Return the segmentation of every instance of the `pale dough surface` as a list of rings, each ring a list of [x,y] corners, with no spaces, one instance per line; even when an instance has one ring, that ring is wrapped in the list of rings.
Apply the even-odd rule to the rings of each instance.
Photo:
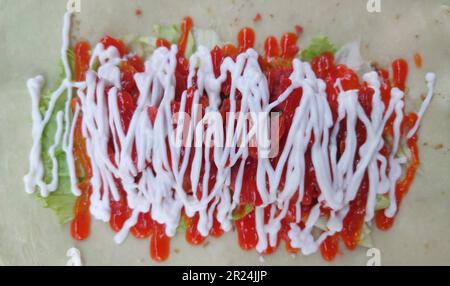
[[[356,39],[361,39],[363,56],[386,66],[395,57],[406,57],[411,67],[409,82],[410,91],[407,106],[410,110],[419,110],[420,96],[426,92],[424,77],[427,71],[436,72],[438,79],[435,97],[426,115],[420,135],[422,165],[410,193],[405,200],[394,228],[386,234],[375,230],[374,240],[382,255],[382,265],[399,264],[450,264],[450,31],[450,11],[448,1],[382,0],[382,12],[371,14],[366,11],[366,1],[354,0],[336,0],[306,1],[297,0],[211,1],[192,0],[188,1],[170,0],[160,1],[82,0],[81,14],[76,14],[73,35],[95,42],[103,35],[123,36],[131,33],[148,35],[155,23],[179,23],[183,16],[192,15],[197,26],[216,29],[223,40],[234,42],[237,31],[244,26],[255,27],[259,51],[264,38],[270,34],[279,36],[286,31],[291,31],[297,23],[306,29],[300,45],[305,46],[313,35],[319,32],[329,36],[336,44],[341,45]],[[27,157],[31,144],[30,99],[25,86],[26,79],[39,74],[44,74],[50,83],[55,79],[61,39],[62,18],[67,1],[47,0],[0,0],[0,261],[0,265],[64,265],[68,259],[64,256],[69,247],[79,247],[86,265],[154,265],[149,256],[148,240],[138,241],[130,237],[122,246],[116,246],[113,241],[113,234],[107,224],[96,222],[92,224],[92,236],[85,242],[75,242],[70,238],[68,227],[59,225],[51,211],[44,209],[24,192],[22,178],[28,167]],[[235,233],[230,233],[219,239],[209,239],[205,247],[189,247],[180,234],[172,243],[172,254],[166,265],[260,265],[259,256],[253,252],[242,252],[237,245]],[[326,265],[318,255],[291,257],[281,248],[276,254],[265,258],[265,265]],[[337,258],[333,265],[365,265],[367,259],[365,250],[361,249],[351,253],[344,250],[344,255]],[[412,59],[415,52],[422,53],[424,64],[422,69],[415,68]],[[262,21],[256,24],[251,21],[258,12],[262,14]],[[142,9],[142,17],[135,17],[136,8]]]

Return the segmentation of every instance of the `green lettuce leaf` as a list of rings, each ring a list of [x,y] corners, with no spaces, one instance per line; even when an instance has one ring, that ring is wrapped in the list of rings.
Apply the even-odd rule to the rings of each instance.
[[[250,204],[246,204],[242,205],[239,205],[232,213],[232,218],[231,216],[232,221],[237,221],[243,218],[249,214],[254,210],[254,206]]]
[[[390,205],[390,200],[388,196],[382,195],[376,195],[376,203],[375,210],[380,210],[387,209]]]
[[[185,53],[185,57],[189,59],[191,55],[195,52],[196,47],[194,37],[191,31],[188,35],[188,40],[186,46]]]
[[[121,38],[122,40],[125,44],[127,48],[127,49],[132,51],[142,58],[146,58],[153,52],[156,47],[156,39],[154,36],[150,37],[143,37],[133,34],[129,34]],[[98,64],[98,60],[96,63]],[[96,68],[94,69],[92,70],[96,70]]]
[[[157,39],[158,38],[164,39],[168,41],[172,44],[174,44],[178,42],[180,36],[180,32],[178,26],[174,24],[172,25],[155,25],[154,27],[154,31],[156,35]]]
[[[179,40],[180,36],[180,31],[178,26],[174,24],[172,25],[155,25],[154,27],[154,31],[156,35],[156,38],[159,38],[164,39],[168,41],[172,44],[177,44]],[[188,58],[195,52],[195,40],[193,35],[191,31],[188,35],[188,40],[186,46],[185,53],[185,57]],[[150,41],[153,41],[151,36]]]
[[[375,247],[374,246],[371,234],[371,230],[369,226],[365,223],[364,223],[361,231],[358,243],[359,246],[369,248]]]
[[[186,232],[187,227],[187,223],[186,218],[183,214],[180,219],[179,226],[178,224],[177,230],[176,228],[177,233],[182,233]]]
[[[300,57],[302,61],[307,61],[309,62],[314,58],[320,55],[321,53],[326,52],[330,52],[334,55],[336,53],[337,49],[330,40],[326,37],[320,34],[318,34],[312,39],[308,47],[301,52]]]
[[[40,202],[43,207],[53,210],[61,224],[67,223],[73,219],[74,215],[74,207],[77,198],[72,194],[71,189],[70,178],[65,155],[61,144],[55,149],[55,154],[58,164],[58,186],[55,192],[51,193],[48,197],[44,198],[36,191],[35,196],[36,200]],[[41,155],[45,171],[44,176],[44,180],[46,183],[50,183],[52,179],[52,161],[48,153],[49,148],[54,144],[54,139],[57,128],[56,115],[59,111],[64,111],[67,94],[65,91],[56,102],[53,112],[49,121],[43,132],[41,144]],[[47,91],[40,100],[40,110],[43,115],[48,108],[48,106],[52,92]],[[68,50],[67,56],[72,72],[74,69],[74,55],[72,50]],[[65,78],[65,72],[61,62],[59,78],[56,82],[56,86],[59,86]]]

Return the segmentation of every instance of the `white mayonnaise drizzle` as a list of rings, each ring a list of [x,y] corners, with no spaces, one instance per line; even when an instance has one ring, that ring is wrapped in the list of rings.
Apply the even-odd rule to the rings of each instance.
[[[426,76],[426,80],[428,88],[428,93],[424,101],[419,110],[418,115],[418,119],[415,125],[409,132],[407,136],[408,139],[412,138],[415,135],[419,128],[420,122],[432,99],[434,94],[434,88],[436,80],[436,75],[433,73],[427,73]]]
[[[82,266],[81,253],[77,248],[73,247],[67,250],[66,255],[69,259],[66,264],[66,266]]]
[[[73,134],[70,134],[70,101],[72,97],[72,91],[73,85],[71,81],[72,76],[70,67],[67,56],[67,52],[69,47],[69,41],[71,13],[67,12],[64,17],[64,22],[62,36],[61,59],[64,68],[65,78],[56,91],[52,93],[48,107],[43,119],[39,110],[39,103],[42,89],[45,81],[41,75],[28,80],[27,84],[30,95],[32,99],[33,139],[33,145],[29,157],[30,165],[29,172],[24,178],[25,187],[28,193],[34,193],[38,186],[41,197],[46,197],[57,189],[54,184],[57,180],[58,161],[55,158],[54,152],[49,154],[52,160],[52,182],[48,187],[43,180],[44,176],[44,169],[41,156],[41,141],[44,130],[50,119],[54,111],[55,104],[61,95],[66,91],[67,97],[64,110],[64,128],[62,129],[62,121],[58,117],[57,124],[57,135],[64,130],[62,148],[66,155],[67,164],[71,181],[71,190],[75,196],[81,195],[77,185],[77,181],[73,159],[72,144],[73,146]],[[59,145],[59,138],[57,141],[55,135],[55,144],[53,150]]]
[[[257,251],[262,252],[277,243],[277,235],[292,199],[297,193],[296,210],[296,223],[291,224],[288,234],[293,247],[300,248],[304,255],[313,254],[327,237],[342,230],[342,222],[349,210],[349,205],[355,198],[366,173],[370,179],[365,221],[373,220],[377,194],[389,194],[391,204],[385,214],[392,217],[397,209],[395,202],[395,186],[400,177],[405,158],[397,156],[400,143],[400,125],[403,119],[404,93],[396,88],[392,89],[390,106],[384,106],[380,94],[380,82],[376,72],[369,72],[362,78],[374,92],[371,115],[367,115],[358,101],[358,90],[343,91],[340,82],[335,83],[339,91],[338,104],[338,119],[334,122],[325,90],[326,84],[315,75],[309,63],[294,59],[291,84],[274,103],[269,101],[268,82],[258,62],[258,54],[252,48],[240,54],[235,61],[230,58],[224,59],[217,79],[214,73],[210,50],[200,46],[189,60],[188,89],[193,88],[193,80],[196,76],[196,85],[191,106],[187,106],[187,91],[183,92],[180,104],[180,115],[174,126],[171,104],[175,96],[175,77],[177,46],[157,48],[145,63],[145,72],[135,74],[134,80],[139,91],[136,108],[127,132],[123,129],[118,104],[118,94],[121,89],[119,64],[125,60],[114,47],[106,48],[100,43],[94,48],[85,82],[73,83],[67,58],[70,13],[65,15],[61,55],[67,77],[51,98],[49,107],[43,119],[39,112],[39,97],[43,82],[41,75],[28,81],[28,88],[32,98],[33,136],[34,143],[30,156],[30,173],[25,177],[26,191],[32,193],[38,186],[43,197],[55,190],[54,182],[48,187],[42,180],[44,172],[40,154],[42,133],[53,111],[55,102],[65,90],[68,95],[62,128],[62,114],[58,112],[58,128],[54,145],[49,152],[53,162],[53,179],[56,175],[57,163],[53,155],[64,128],[63,149],[66,153],[73,194],[79,195],[72,156],[74,129],[77,118],[82,115],[82,131],[92,170],[92,190],[90,212],[96,218],[107,222],[110,218],[110,200],[120,200],[117,182],[122,184],[132,214],[114,238],[118,244],[125,240],[131,227],[135,226],[139,214],[149,212],[153,220],[165,225],[167,236],[174,236],[183,210],[189,217],[199,214],[198,231],[206,237],[212,227],[215,215],[224,231],[232,230],[231,214],[239,204],[245,164],[249,156],[248,141],[254,135],[267,141],[268,117],[275,107],[291,96],[295,89],[302,88],[302,97],[296,111],[277,165],[273,166],[268,158],[262,156],[258,159],[256,182],[263,204],[255,208],[255,221],[258,238]],[[315,140],[310,151],[321,193],[302,229],[298,224],[301,220],[301,202],[304,196],[306,164],[305,157],[311,137]],[[229,120],[224,124],[218,111],[221,105],[220,88],[227,78],[227,74],[231,74],[230,107]],[[394,133],[391,151],[387,159],[379,153],[385,143],[382,135],[386,123],[391,116],[395,118],[393,127]],[[332,210],[324,231],[318,237],[314,237],[312,231],[320,216],[320,204],[328,207]],[[341,123],[346,126],[345,151],[337,159],[337,138]],[[421,119],[432,97],[435,75],[427,74],[429,94],[418,114]],[[356,125],[359,119],[368,131],[366,141],[358,149]],[[70,102],[74,86],[81,104],[76,106],[73,122],[70,128]],[[196,108],[203,93],[209,97],[205,115],[199,115]],[[193,190],[201,189],[201,199],[195,191],[191,194],[185,192],[183,182],[188,177]],[[259,119],[253,121],[255,128],[248,128],[246,114],[257,114]],[[158,110],[153,124],[147,113],[150,107]],[[232,167],[238,169],[234,185],[230,184]],[[212,189],[208,187],[213,167],[216,171]],[[187,129],[183,145],[179,145],[183,127]],[[110,139],[115,149],[113,156],[108,155]],[[238,110],[236,96],[238,92],[243,96]],[[286,173],[284,188],[280,188],[284,169]],[[263,155],[262,140],[257,150]],[[418,124],[407,137],[416,134]],[[269,208],[269,219],[265,218],[265,208]],[[188,108],[192,110],[189,118],[184,112]],[[93,70],[96,61],[100,64],[97,70]],[[359,163],[353,166],[358,155]],[[187,174],[189,162],[192,166]]]

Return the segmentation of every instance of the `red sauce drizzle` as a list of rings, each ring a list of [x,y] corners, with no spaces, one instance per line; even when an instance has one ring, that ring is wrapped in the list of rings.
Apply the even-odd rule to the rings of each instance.
[[[295,25],[295,31],[298,36],[302,34],[304,30],[304,28],[300,25]]]
[[[297,45],[297,42],[298,38],[296,34],[292,33],[285,33],[281,38],[280,42],[281,48],[281,57],[284,59],[290,60],[294,58],[298,53],[299,49]]]
[[[422,57],[420,53],[415,53],[414,56],[414,60],[416,67],[420,69],[422,66]]]
[[[257,244],[258,240],[258,236],[256,230],[255,219],[255,215],[254,211],[239,220],[235,222],[237,232],[238,240],[240,247],[245,250],[251,250],[255,248]]]
[[[158,262],[160,262],[164,261],[169,257],[170,249],[170,238],[166,235],[165,230],[165,226],[158,223],[155,223],[153,229],[153,234],[150,241],[150,254],[151,258]]]
[[[75,126],[73,145],[75,166],[77,177],[81,177],[84,176],[84,181],[78,184],[81,195],[76,201],[74,209],[74,218],[71,223],[70,232],[73,239],[80,240],[86,240],[90,233],[90,214],[89,210],[90,204],[91,187],[89,179],[91,178],[92,172],[89,158],[86,152],[86,145],[84,137],[82,135],[82,114],[80,113]],[[90,48],[89,44],[85,42],[80,42],[74,46],[75,68],[75,77],[77,81],[81,81],[85,79],[85,74],[88,69],[89,64]],[[71,104],[72,112],[74,112],[78,99],[73,97]]]
[[[253,29],[247,27],[240,30],[240,31],[237,38],[238,42],[238,49],[239,53],[245,52],[247,50],[254,47],[255,41],[255,34],[253,30]]]
[[[182,22],[181,25],[181,33],[178,44],[178,56],[180,57],[184,57],[186,47],[188,42],[189,34],[193,26],[193,21],[191,17],[185,17]]]
[[[187,218],[187,228],[185,237],[187,242],[192,245],[199,245],[203,243],[207,237],[203,237],[200,233],[197,228],[199,219],[199,215],[198,213],[192,218]]]
[[[356,196],[355,200],[350,203],[350,209],[348,213],[343,222],[343,229],[341,233],[342,238],[344,243],[348,249],[353,250],[358,246],[360,238],[361,232],[364,222],[364,218],[366,211],[366,206],[368,190],[369,187],[368,176],[366,175]]]
[[[143,239],[148,238],[152,234],[155,222],[151,219],[150,213],[141,213],[138,215],[138,219],[136,225],[131,228],[130,230],[134,237],[138,239]]]
[[[326,238],[324,242],[321,244],[320,249],[321,254],[325,261],[333,261],[337,255],[339,251],[339,234],[335,234]]]
[[[235,59],[238,54],[238,49],[232,44],[225,44],[222,49],[223,56],[226,57],[230,57],[234,59]]]
[[[253,22],[256,23],[262,20],[262,15],[259,13],[257,13],[253,19]]]
[[[109,223],[113,231],[117,232],[121,230],[122,229],[125,222],[130,216],[132,211],[128,208],[128,204],[126,198],[126,194],[124,190],[123,191],[122,186],[119,182],[118,184],[116,184],[118,188],[120,197],[119,201],[114,201],[114,199],[110,197],[110,204],[111,214]]]
[[[405,91],[406,77],[407,79],[408,71],[408,66],[407,62],[403,59],[397,59],[392,63],[393,77],[393,85],[403,91]]]
[[[90,233],[90,211],[89,213],[91,188],[90,183],[87,182],[79,184],[79,188],[82,194],[77,200],[75,207],[75,217],[71,224],[71,236],[75,239],[81,241],[87,239]]]
[[[85,42],[79,42],[79,43],[75,45],[74,49],[75,61],[75,79],[78,81],[84,81],[85,79],[85,74],[89,67],[90,53],[90,47],[89,43]]]
[[[415,177],[418,168],[420,164],[420,160],[418,147],[417,143],[418,137],[415,135],[407,141],[407,145],[411,154],[411,160],[406,170],[404,178],[397,183],[396,187],[396,191],[397,213],[404,197],[408,192],[411,185]],[[390,218],[385,215],[384,210],[381,210],[376,213],[375,220],[377,227],[381,230],[389,230],[393,225],[396,216]],[[405,116],[404,122],[405,130],[412,128],[414,126],[418,116],[414,113],[410,113],[409,115]]]
[[[165,39],[157,39],[156,42],[156,46],[157,48],[162,47],[167,47],[165,48],[170,49],[170,45],[171,46],[169,41]]]
[[[292,71],[291,60],[298,55],[299,48],[297,44],[298,36],[304,31],[301,26],[295,25],[295,33],[284,33],[279,42],[272,36],[267,38],[264,43],[265,57],[260,57],[261,66],[268,79],[271,100],[275,100],[290,84],[289,76]],[[371,112],[373,91],[364,83],[360,83],[358,75],[345,65],[336,65],[333,54],[325,52],[312,60],[312,68],[316,75],[325,81],[327,95],[334,118],[337,118],[337,100],[338,92],[334,86],[335,81],[339,78],[344,90],[356,89],[360,90],[358,99],[367,115]],[[82,113],[75,127],[74,138],[74,153],[77,176],[85,178],[79,185],[82,195],[78,198],[75,208],[75,217],[71,225],[71,234],[74,239],[83,240],[87,238],[90,232],[89,199],[92,191],[89,180],[92,175],[89,158],[86,153],[85,141],[81,131]],[[319,248],[324,260],[331,261],[339,254],[339,242],[341,238],[348,249],[353,250],[358,246],[364,220],[368,189],[368,179],[366,175],[343,223],[343,231],[327,238]],[[143,60],[137,56],[133,56],[120,65],[123,90],[117,94],[122,126],[126,132],[136,107],[137,89],[133,81],[134,73],[145,71]],[[138,239],[150,238],[150,255],[156,261],[163,261],[168,258],[170,250],[170,239],[165,232],[165,226],[152,220],[150,213],[140,213],[136,225],[129,230]],[[178,45],[175,100],[172,104],[173,111],[178,111],[181,94],[186,88],[186,81],[188,74],[188,61],[184,56],[193,21],[190,17],[185,17],[181,24],[181,33]],[[211,51],[214,73],[217,78],[220,74],[220,65],[226,57],[236,58],[238,54],[254,47],[255,41],[255,32],[250,28],[243,28],[237,35],[238,47],[228,43],[222,47],[215,46]],[[387,70],[376,68],[381,78],[381,96],[385,106],[389,105],[391,86],[404,90],[409,67],[404,59],[397,59],[392,64],[393,75],[392,84]],[[306,155],[305,191],[302,203],[302,221],[298,225],[304,227],[303,221],[309,216],[311,206],[317,203],[320,192],[311,158],[312,137]],[[258,206],[262,204],[256,185],[256,163],[254,151],[250,149],[250,157],[246,162],[243,186],[240,197],[241,209],[247,204]],[[255,249],[258,241],[255,222],[255,212],[253,211],[235,222],[239,246],[245,250]],[[397,202],[398,206],[408,191],[420,163],[416,135],[407,141],[412,157],[403,179],[398,182],[396,188]],[[111,212],[110,225],[114,231],[119,231],[131,214],[121,182],[117,182],[120,197],[118,201],[110,200]],[[276,246],[268,248],[263,254],[269,254],[275,251],[281,241],[285,240],[286,252],[296,253],[300,250],[293,247],[288,236],[289,225],[295,222],[295,203],[298,198],[293,198],[287,214],[283,220]],[[291,123],[293,114],[301,98],[302,90],[298,88],[284,103],[277,107],[281,114],[282,129],[279,137],[283,139]],[[89,65],[90,49],[88,42],[80,42],[74,47],[75,61],[75,80],[83,81]],[[198,232],[199,213],[192,218],[185,217],[187,226],[185,237],[190,245],[200,245],[207,239]],[[378,228],[386,230],[392,227],[395,218],[387,218],[382,210],[375,214],[375,221]],[[106,36],[101,41],[106,48],[113,46],[117,48],[121,56],[126,54],[126,47],[122,41]],[[231,81],[229,75],[222,87],[223,104],[220,110],[224,114],[230,107],[229,96]],[[413,127],[417,119],[417,114],[411,113],[406,116],[402,125],[403,134]],[[364,141],[366,134],[365,126],[359,121],[357,125],[358,143],[359,147]],[[224,233],[214,215],[214,220],[210,235],[218,238]],[[345,149],[345,124],[338,135],[339,153]],[[156,46],[170,48],[170,43],[165,39],[157,39]],[[149,107],[147,111],[150,119],[154,121],[157,111],[156,107]],[[384,135],[391,136],[393,117],[388,121]],[[190,106],[196,85],[187,94],[188,107]],[[417,53],[414,57],[417,66],[421,67],[421,59]],[[203,106],[207,106],[207,98],[202,96],[200,100]],[[329,210],[322,207],[322,215],[329,216]],[[265,208],[265,221],[269,218],[269,208]],[[78,99],[72,99],[73,112]],[[233,168],[231,181],[235,180],[236,172]],[[254,20],[259,22],[262,16],[258,13]],[[239,110],[240,101],[238,92],[236,104]],[[385,147],[381,153],[388,156],[388,151]],[[113,159],[114,151],[111,147],[110,155]],[[274,165],[278,159],[271,160]],[[186,190],[191,186],[187,182]],[[202,190],[197,190],[200,197]]]
[[[217,210],[216,209],[214,216],[213,226],[212,227],[210,231],[210,235],[213,237],[217,238],[221,237],[224,233],[219,222],[216,217]]]
[[[114,38],[110,36],[104,36],[100,41],[104,46],[105,50],[106,49],[111,46],[115,47],[118,51],[121,57],[123,57],[126,53],[126,47],[123,41]]]
[[[266,58],[271,59],[269,58],[279,57],[280,53],[279,49],[280,51],[279,45],[277,39],[273,36],[271,36],[267,38],[264,45],[265,55]]]

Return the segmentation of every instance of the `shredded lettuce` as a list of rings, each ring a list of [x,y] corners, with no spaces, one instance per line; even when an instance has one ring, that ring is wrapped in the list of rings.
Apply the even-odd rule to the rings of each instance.
[[[360,49],[360,42],[358,41],[354,41],[345,45],[337,51],[335,56],[337,65],[338,64],[343,64],[352,69],[356,71],[359,71],[363,66],[365,62],[364,61],[361,54]]]
[[[126,45],[128,50],[130,50],[137,54],[139,56],[143,58],[147,57],[147,55],[149,55],[153,52],[156,47],[156,38],[154,37],[141,37],[137,35],[133,34],[129,34],[121,38]]]
[[[367,248],[371,248],[374,246],[371,234],[371,230],[369,226],[365,223],[362,228],[359,240],[359,246],[365,247]],[[377,195],[376,198],[376,204],[375,209],[378,210],[382,210],[388,208],[390,204],[390,198],[384,195]]]
[[[218,34],[214,30],[206,29],[195,29],[193,35],[194,33],[194,37],[196,46],[203,46],[211,50],[216,46],[221,44]]]
[[[245,205],[241,205],[236,209],[232,212],[232,221],[237,221],[243,218],[249,214],[254,210],[254,206],[250,204],[243,204]]]
[[[358,246],[369,248],[373,247],[373,242],[371,234],[371,230],[369,226],[365,223],[364,223],[362,228],[358,242]],[[314,226],[318,229],[324,231],[328,231],[327,223],[327,219],[324,217],[320,217]]]
[[[370,248],[374,247],[374,246],[371,234],[371,230],[369,226],[365,223],[363,225],[359,239],[358,245],[362,247]]]
[[[49,196],[45,198],[41,196],[37,191],[35,195],[36,200],[40,202],[43,207],[53,210],[61,224],[67,223],[73,219],[74,215],[74,206],[77,198],[72,194],[71,190],[70,177],[66,161],[66,156],[62,149],[61,143],[56,149],[55,154],[58,164],[58,186],[55,192],[49,194]],[[48,153],[49,148],[54,144],[54,137],[57,129],[56,114],[60,111],[64,111],[67,94],[65,91],[56,102],[53,112],[49,121],[43,132],[41,144],[41,155],[45,171],[44,174],[44,180],[46,183],[50,183],[52,179],[52,161]],[[48,106],[52,92],[47,91],[41,99],[40,104],[40,108],[41,114],[44,114],[48,108]],[[72,72],[74,69],[74,55],[72,50],[68,50],[67,56]],[[58,87],[66,76],[61,62],[60,69],[61,69],[57,83]]]
[[[323,231],[328,231],[327,223],[327,219],[325,217],[321,216],[316,222],[314,226],[319,229]]]
[[[157,37],[155,38],[151,37],[147,39],[151,41],[149,42],[155,42],[156,38],[164,39],[168,41],[172,44],[174,44],[178,43],[180,36],[180,31],[177,25],[173,24],[174,25],[155,25],[154,28],[154,32],[156,36]],[[185,53],[185,57],[188,58],[194,53],[195,49],[195,40],[193,35],[191,31],[188,35],[188,40],[186,46]]]
[[[186,218],[183,214],[180,219],[179,225],[178,226],[176,230],[178,233],[182,233],[186,232],[187,227],[187,223]]]
[[[174,25],[155,25],[154,28],[154,34],[155,32],[157,38],[161,38],[166,40],[173,44],[177,43],[180,37],[180,32],[178,26],[173,24]]]
[[[146,36],[133,38],[132,36],[129,36],[130,44],[131,47],[134,41],[138,42],[138,44],[142,44],[147,46],[151,46],[153,48],[157,47],[156,46],[156,42],[157,38],[154,36]]]
[[[324,52],[330,52],[334,55],[336,53],[337,49],[330,40],[326,37],[320,34],[318,34],[312,39],[308,47],[301,52],[300,57],[303,61],[310,61]]]
[[[185,53],[185,57],[189,59],[191,55],[195,52],[196,47],[194,37],[191,31],[188,35],[188,40],[186,46]]]
[[[180,31],[178,25],[172,24],[174,25],[155,25],[153,28],[154,35],[150,36],[141,37],[134,35],[129,35],[123,38],[124,41],[131,50],[142,56],[148,54],[156,48],[156,39],[164,39],[173,44],[177,44],[180,37]],[[188,58],[193,54],[198,46],[203,46],[209,49],[221,44],[218,34],[214,30],[204,29],[195,29],[189,33],[185,53],[185,57]]]
[[[371,65],[362,56],[360,49],[360,41],[354,41],[347,44],[342,47],[337,51],[335,56],[335,60],[337,64],[343,64],[357,72],[361,77],[366,73],[372,71]]]
[[[144,36],[140,37],[135,35],[129,35],[125,37],[125,43],[133,49],[134,46],[138,45],[138,49],[139,48],[149,47],[152,49],[156,48],[156,43],[157,39],[164,39],[172,44],[176,44],[179,40],[180,34],[179,28],[175,25],[155,25],[153,28],[153,35],[149,36]]]
[[[376,198],[376,204],[375,208],[376,210],[380,210],[387,209],[390,205],[390,198],[388,196],[382,195],[377,195]]]

